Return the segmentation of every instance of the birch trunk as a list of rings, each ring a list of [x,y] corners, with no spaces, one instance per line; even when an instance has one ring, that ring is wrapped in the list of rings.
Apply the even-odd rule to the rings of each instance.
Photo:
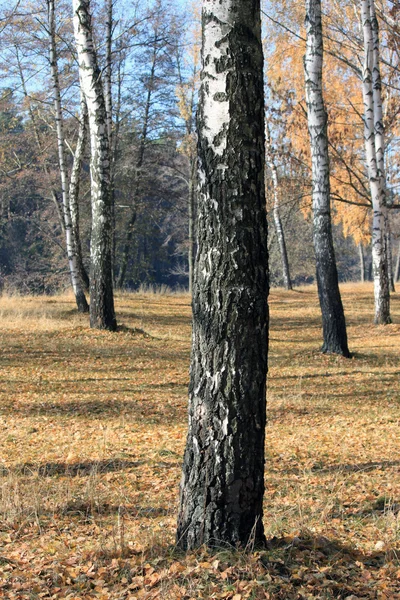
[[[90,306],[90,324],[92,328],[116,330],[113,293],[112,262],[112,220],[110,182],[110,153],[107,129],[107,119],[101,75],[93,42],[92,27],[90,9],[90,0],[73,0],[74,18],[74,29],[79,67],[81,86],[87,103],[90,135],[91,155],[91,187],[92,221],[91,249]]]
[[[321,12],[321,0],[306,0],[306,28],[307,36],[305,61],[305,82],[308,123],[311,145],[313,191],[312,195],[313,217],[313,233],[316,262],[316,270],[319,300],[322,314],[323,340],[322,352],[339,354],[349,358],[345,317],[338,284],[338,277],[333,243],[331,222],[329,166],[327,127],[327,115],[323,99],[322,86],[323,47]]]
[[[386,247],[387,265],[388,269],[389,287],[390,292],[394,293],[396,291],[395,288],[394,276],[393,265],[392,246],[391,235],[391,229],[389,223],[389,217],[387,214],[388,220],[387,219],[386,242]]]
[[[79,212],[79,200],[80,178],[83,160],[87,139],[87,127],[88,113],[85,99],[81,91],[80,114],[78,136],[71,172],[70,181],[69,192],[71,215],[73,233],[74,237],[77,266],[81,280],[86,291],[89,291],[90,281],[86,270],[83,261],[82,249],[80,235]]]
[[[191,296],[193,292],[194,266],[195,231],[195,226],[194,222],[195,216],[195,207],[196,185],[196,156],[190,156],[190,163],[188,205],[188,241],[189,245],[188,250],[189,283],[189,292]]]
[[[53,98],[55,113],[59,164],[62,194],[63,213],[66,241],[66,247],[72,286],[77,304],[78,311],[84,313],[89,312],[89,308],[80,279],[77,265],[76,252],[74,233],[72,225],[67,170],[65,158],[65,147],[62,110],[57,57],[55,20],[55,7],[54,0],[48,0],[48,14],[50,45],[50,62],[53,90]]]
[[[362,87],[364,107],[364,135],[368,174],[373,212],[372,235],[372,254],[374,289],[375,305],[375,316],[374,323],[379,324],[386,324],[391,323],[390,312],[390,297],[387,259],[385,249],[385,232],[386,210],[384,165],[383,157],[384,151],[382,105],[380,87],[379,52],[379,36],[377,32],[373,33],[372,22],[374,13],[373,0],[361,0],[361,13],[364,47],[364,58]]]
[[[235,547],[264,541],[262,510],[264,487],[265,398],[268,342],[268,314],[267,233],[264,186],[264,125],[263,64],[259,0],[203,0],[203,39],[202,58],[203,66],[198,115],[199,194],[198,199],[197,246],[193,295],[193,323],[189,411],[189,428],[182,475],[177,541],[180,548],[189,549],[202,545]]]
[[[274,204],[273,209],[273,215],[275,227],[280,253],[282,265],[282,270],[284,285],[287,290],[292,290],[292,286],[285,238],[280,214],[279,197],[279,186],[278,175],[271,144],[269,127],[266,124],[266,159],[272,175]]]
[[[397,254],[396,265],[394,273],[394,281],[397,282],[400,280],[400,241],[399,239]]]
[[[360,268],[360,280],[363,284],[365,281],[365,260],[363,246],[360,242],[358,246],[359,250]]]

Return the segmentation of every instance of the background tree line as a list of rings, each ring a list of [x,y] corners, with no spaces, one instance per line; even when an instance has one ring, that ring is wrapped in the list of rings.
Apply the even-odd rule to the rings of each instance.
[[[116,286],[136,288],[142,283],[150,283],[188,286],[193,250],[193,227],[195,191],[195,149],[194,118],[199,67],[199,34],[197,13],[190,4],[184,17],[180,6],[160,0],[147,7],[119,2],[94,4],[94,38],[110,115],[113,222],[113,278]],[[62,211],[62,188],[60,179],[49,36],[48,1],[35,8],[21,2],[15,10],[4,10],[1,36],[2,88],[0,103],[1,175],[0,270],[2,285],[25,292],[51,292],[68,284],[69,276]],[[284,284],[278,236],[274,224],[274,203],[278,199],[291,277],[296,285],[315,280],[310,203],[310,168],[302,58],[305,48],[304,9],[294,2],[264,3],[265,62],[271,154],[275,170],[275,185],[271,161],[267,161],[267,204],[270,233],[269,241],[271,284]],[[328,113],[334,238],[339,280],[372,279],[370,224],[371,214],[362,132],[362,95],[358,72],[363,58],[357,7],[351,1],[339,6],[334,3],[324,9],[325,72],[324,93]],[[399,8],[397,3],[377,3],[382,42],[382,70],[389,204],[398,204],[399,31],[396,18]],[[79,78],[70,2],[58,2],[55,8],[54,38],[59,74],[60,96],[65,135],[65,157],[67,172],[72,174],[73,160],[79,138],[80,114]],[[91,220],[89,162],[89,144],[86,140],[79,173],[78,234],[84,272],[89,273]],[[395,209],[389,212],[393,281],[399,277],[399,220]]]

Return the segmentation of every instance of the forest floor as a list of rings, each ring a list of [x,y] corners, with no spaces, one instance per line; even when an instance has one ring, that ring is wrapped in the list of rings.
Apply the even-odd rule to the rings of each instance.
[[[1,297],[0,306],[0,598],[13,599],[216,599],[400,599],[400,293],[392,295],[393,325],[377,327],[373,325],[373,285],[342,285],[352,360],[320,354],[320,320],[315,287],[288,292],[273,289],[270,297],[271,329],[264,521],[268,547],[182,553],[174,547],[180,468],[185,441],[190,337],[190,303],[188,295],[119,294],[116,300],[119,329],[116,333],[89,330],[87,317],[77,315],[72,297]]]

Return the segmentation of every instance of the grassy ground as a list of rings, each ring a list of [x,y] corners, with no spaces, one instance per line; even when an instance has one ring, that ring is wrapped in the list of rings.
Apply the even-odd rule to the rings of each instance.
[[[190,297],[147,294],[118,295],[116,302],[120,327],[117,333],[90,331],[85,317],[78,316],[71,297],[0,298],[0,598],[107,599],[215,599],[400,598],[400,461],[399,438],[400,412],[400,294],[392,296],[393,326],[373,327],[372,285],[344,285],[342,289],[353,359],[319,355],[320,323],[316,294],[312,287],[291,292],[271,291],[271,331],[266,472],[265,529],[269,540],[267,549],[200,551],[184,555],[173,548],[181,458],[185,441],[190,332]]]

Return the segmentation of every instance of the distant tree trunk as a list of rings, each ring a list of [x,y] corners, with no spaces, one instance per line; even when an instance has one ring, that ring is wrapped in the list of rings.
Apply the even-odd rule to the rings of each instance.
[[[155,75],[157,52],[154,46],[153,60],[150,75],[145,107],[144,118],[137,158],[136,161],[136,174],[134,187],[131,214],[125,229],[125,242],[123,248],[120,267],[117,282],[117,287],[122,288],[124,284],[128,265],[129,255],[135,225],[137,217],[137,204],[140,188],[142,175],[141,171],[143,164],[148,134],[149,121]]]
[[[321,0],[306,0],[306,27],[307,37],[305,61],[305,79],[308,126],[311,144],[313,191],[312,195],[313,211],[313,234],[316,259],[316,270],[319,299],[322,313],[323,339],[322,352],[334,353],[349,357],[345,317],[338,284],[338,277],[333,243],[331,221],[330,198],[329,163],[327,127],[327,115],[323,99],[322,86],[323,44],[321,14]]]
[[[271,145],[269,128],[267,123],[266,128],[266,159],[271,171],[272,176],[274,201],[273,214],[276,233],[280,252],[284,285],[287,290],[292,290],[292,285],[290,275],[289,264],[285,238],[280,214],[279,197],[279,188],[278,175]]]
[[[107,118],[101,76],[93,43],[92,27],[90,9],[90,0],[73,0],[74,16],[74,28],[82,90],[85,96],[88,112],[91,148],[91,189],[92,211],[91,260],[90,294],[91,298],[90,307],[90,324],[92,328],[116,330],[116,321],[114,309],[112,268],[112,224],[110,182],[110,154],[107,130]]]
[[[80,114],[78,136],[71,172],[69,191],[71,214],[72,226],[74,238],[77,266],[81,280],[86,291],[89,291],[90,284],[88,275],[84,265],[80,235],[79,210],[79,194],[81,170],[87,138],[87,127],[88,115],[86,103],[83,93],[81,91]]]
[[[364,254],[363,247],[362,243],[359,243],[358,246],[359,250],[360,268],[360,280],[363,284],[365,281],[365,259]]]
[[[386,252],[388,268],[389,288],[390,292],[394,293],[395,291],[394,273],[393,268],[392,244],[391,241],[391,232],[389,223],[389,219],[387,223],[386,238]]]
[[[84,292],[77,265],[76,246],[72,224],[67,170],[65,158],[65,144],[63,128],[63,121],[57,57],[56,40],[55,13],[54,0],[48,0],[48,14],[50,45],[50,61],[53,89],[53,97],[55,112],[58,154],[62,193],[63,211],[66,241],[67,254],[72,285],[78,309],[78,311],[84,313],[89,312],[89,307]]]
[[[106,0],[106,41],[105,39],[106,52],[105,65],[103,78],[104,84],[104,94],[106,114],[107,132],[109,140],[110,151],[112,148],[112,43],[113,21],[113,0]]]
[[[181,548],[190,549],[201,545],[234,547],[264,541],[262,509],[264,487],[265,397],[268,341],[268,319],[267,232],[264,187],[264,136],[263,65],[259,0],[203,0],[203,67],[198,116],[199,189],[197,243],[193,297],[193,326],[188,437],[184,459],[177,533],[177,543]]]
[[[373,0],[361,0],[361,12],[364,46],[364,59],[362,88],[364,105],[364,136],[369,180],[373,210],[372,239],[372,253],[375,305],[375,324],[386,324],[391,323],[390,310],[390,298],[387,257],[385,252],[386,190],[383,155],[384,155],[383,127],[380,72],[379,65],[379,36],[376,30],[377,26],[375,22]],[[374,33],[373,31],[372,22],[374,22]]]
[[[396,265],[394,273],[394,278],[395,282],[399,282],[400,278],[400,241],[399,239],[397,255]]]

